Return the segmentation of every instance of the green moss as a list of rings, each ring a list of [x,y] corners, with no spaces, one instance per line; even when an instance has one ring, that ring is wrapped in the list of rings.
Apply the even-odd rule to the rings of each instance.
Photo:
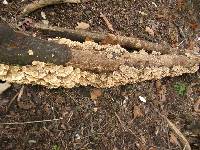
[[[187,85],[185,83],[181,83],[179,82],[175,84],[174,87],[174,88],[178,95],[182,96],[186,95],[187,89]]]

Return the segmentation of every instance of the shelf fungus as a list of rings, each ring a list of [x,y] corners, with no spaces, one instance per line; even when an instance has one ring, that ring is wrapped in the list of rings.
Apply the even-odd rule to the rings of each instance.
[[[53,63],[34,61],[31,64],[19,66],[20,65],[6,64],[0,64],[0,79],[5,81],[12,82],[22,84],[35,84],[47,86],[49,88],[54,88],[61,87],[70,88],[81,85],[85,86],[90,85],[96,87],[109,87],[139,82],[147,80],[158,79],[169,76],[172,77],[181,75],[185,73],[195,73],[199,68],[199,58],[194,56],[188,55],[184,55],[166,54],[162,55],[156,52],[148,53],[143,50],[139,51],[135,51],[131,53],[126,50],[119,45],[100,45],[94,42],[88,41],[82,43],[63,38],[49,39],[51,41],[62,45],[66,45],[70,50],[71,58],[64,64],[60,65]]]

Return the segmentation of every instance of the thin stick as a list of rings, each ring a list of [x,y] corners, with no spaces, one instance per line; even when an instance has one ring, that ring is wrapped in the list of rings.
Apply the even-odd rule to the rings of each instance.
[[[24,85],[23,85],[20,90],[17,98],[17,101],[19,101],[23,93],[24,89]]]
[[[168,124],[171,130],[177,135],[181,142],[184,146],[184,150],[191,150],[190,144],[189,143],[185,137],[179,130],[166,116],[162,115],[161,115],[166,121]]]
[[[6,109],[6,111],[8,111],[11,105],[19,94],[20,93],[16,93],[15,95],[10,101]]]
[[[24,87],[24,85],[23,85],[18,93],[16,94],[15,95],[10,101],[6,109],[7,113],[9,109],[12,104],[17,97],[17,101],[19,101],[23,93]]]
[[[59,118],[59,119],[45,120],[38,121],[34,121],[20,122],[16,122],[4,123],[0,123],[0,125],[17,125],[30,124],[37,123],[50,122],[62,120],[64,118]]]
[[[95,32],[91,32],[82,30],[77,30],[62,28],[54,26],[47,26],[43,24],[39,23],[35,23],[33,27],[33,28],[38,29],[45,32],[44,33],[44,34],[49,32],[53,35],[58,36],[62,36],[71,40],[75,41],[84,42],[87,36],[93,39],[96,43],[106,40],[106,42],[116,43],[122,46],[123,47],[130,49],[143,49],[150,52],[155,51],[159,52],[163,54],[178,53],[182,54],[186,51],[170,47],[169,45],[165,45],[156,43],[153,43],[148,41],[133,37],[128,37],[117,35],[110,34],[106,33]]]
[[[29,4],[24,7],[21,13],[20,17],[23,17],[31,13],[32,12],[33,12],[38,9],[51,5],[57,4],[68,3],[81,3],[81,0],[39,0],[39,1],[38,0],[34,1],[35,2]]]

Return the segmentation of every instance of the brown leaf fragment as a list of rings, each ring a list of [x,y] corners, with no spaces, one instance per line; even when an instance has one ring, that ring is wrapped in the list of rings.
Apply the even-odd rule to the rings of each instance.
[[[200,98],[195,102],[194,107],[195,112],[200,113]]]
[[[139,106],[134,106],[133,112],[134,118],[134,119],[139,117],[143,117],[144,115],[141,110]]]
[[[109,29],[109,30],[114,31],[112,24],[110,23],[106,16],[102,13],[100,13],[100,17],[104,20],[106,24]]]
[[[92,89],[90,92],[90,96],[92,100],[95,100],[102,95],[102,91],[100,89],[94,88],[96,89]]]
[[[170,133],[170,141],[172,144],[179,145],[180,143],[178,141],[177,137],[172,133]]]
[[[160,102],[165,102],[166,100],[166,91],[167,93],[166,85],[162,85],[161,81],[159,80],[156,81],[156,86],[157,92],[159,99]]]
[[[91,26],[87,23],[83,22],[79,22],[77,23],[78,25],[74,28],[79,29],[85,30],[89,28]]]
[[[149,150],[157,150],[157,147],[153,146],[154,147],[150,147]]]

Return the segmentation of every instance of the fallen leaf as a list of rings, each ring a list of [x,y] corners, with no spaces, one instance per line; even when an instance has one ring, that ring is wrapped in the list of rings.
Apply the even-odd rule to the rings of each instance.
[[[172,144],[179,145],[179,143],[177,137],[172,133],[170,133],[170,141]]]
[[[159,79],[158,81],[157,79],[156,84],[156,88],[159,99],[160,102],[165,102],[166,100],[166,94],[167,90],[166,85],[162,85]]]
[[[0,83],[0,94],[1,94],[8,89],[8,88],[12,85],[7,82],[4,83]]]
[[[151,27],[146,26],[145,30],[149,35],[154,36],[154,32],[153,29],[149,28]]]
[[[139,106],[134,106],[133,115],[134,115],[134,119],[139,117],[143,117],[144,115],[141,110]]]
[[[95,100],[102,95],[102,91],[100,89],[94,88],[96,89],[92,89],[90,92],[90,96],[92,100]]]
[[[195,102],[194,106],[194,110],[199,113],[200,113],[200,96],[199,99]]]
[[[77,23],[78,25],[74,28],[79,29],[83,29],[84,30],[89,28],[91,26],[87,23],[83,22],[79,22]]]
[[[102,13],[100,13],[100,17],[104,20],[106,24],[109,29],[109,30],[114,31],[112,24],[110,23],[106,16]]]

